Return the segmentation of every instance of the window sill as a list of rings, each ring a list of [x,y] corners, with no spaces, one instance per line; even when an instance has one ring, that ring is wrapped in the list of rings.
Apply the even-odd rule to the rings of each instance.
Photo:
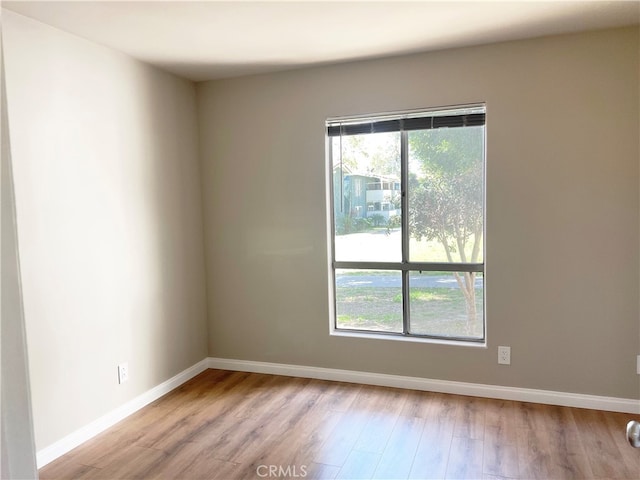
[[[487,348],[486,339],[482,341],[472,341],[452,340],[400,335],[388,334],[380,333],[382,334],[363,332],[348,331],[333,329],[330,329],[330,336],[376,340],[387,340],[404,342],[430,344],[467,347],[476,348]]]

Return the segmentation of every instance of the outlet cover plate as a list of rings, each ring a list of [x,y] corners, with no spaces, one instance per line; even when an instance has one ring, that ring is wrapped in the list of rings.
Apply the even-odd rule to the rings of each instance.
[[[129,371],[128,366],[128,362],[126,362],[119,365],[118,366],[118,384],[122,384],[128,381]]]
[[[499,346],[498,349],[498,364],[509,365],[510,365],[510,347],[508,346]]]

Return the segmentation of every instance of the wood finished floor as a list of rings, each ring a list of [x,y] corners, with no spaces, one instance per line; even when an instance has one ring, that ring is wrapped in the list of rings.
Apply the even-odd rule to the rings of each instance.
[[[387,479],[640,479],[640,451],[626,444],[624,429],[634,415],[353,384],[218,370],[208,370],[40,470],[40,479],[258,479],[262,478]]]

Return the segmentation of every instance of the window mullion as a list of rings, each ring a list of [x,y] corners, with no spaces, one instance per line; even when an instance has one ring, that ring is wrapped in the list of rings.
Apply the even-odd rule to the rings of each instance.
[[[400,151],[401,169],[401,227],[402,249],[402,263],[405,267],[409,262],[409,225],[408,202],[408,134],[404,129],[401,133]],[[409,318],[410,312],[409,303],[410,299],[409,292],[409,272],[403,268],[402,275],[403,320],[403,334],[409,335]]]
[[[336,274],[335,265],[336,261],[335,254],[335,239],[336,235],[335,228],[335,208],[334,204],[335,198],[334,172],[333,167],[333,157],[334,153],[333,148],[333,140],[329,137],[326,142],[326,147],[328,151],[328,164],[329,168],[327,173],[329,185],[330,211],[330,217],[331,219],[329,227],[331,234],[330,244],[331,254],[330,258],[331,266],[331,273],[333,289],[330,295],[331,303],[330,308],[332,308],[331,316],[333,324],[333,328],[337,329],[337,311],[336,288]]]

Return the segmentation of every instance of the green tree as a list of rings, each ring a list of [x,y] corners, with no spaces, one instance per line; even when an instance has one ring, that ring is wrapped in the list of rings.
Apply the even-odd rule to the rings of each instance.
[[[411,236],[417,239],[437,240],[443,247],[449,262],[476,263],[481,259],[483,230],[483,174],[484,134],[483,127],[462,127],[416,131],[409,134],[410,161],[409,190],[409,231]],[[453,272],[454,276],[465,298],[469,329],[477,319],[475,284],[476,272]]]
[[[395,177],[399,180],[400,176],[400,136],[398,132],[352,135],[345,136],[341,139],[335,136],[333,147],[334,164],[339,163],[341,158],[344,165],[348,167],[353,173],[379,175]]]

